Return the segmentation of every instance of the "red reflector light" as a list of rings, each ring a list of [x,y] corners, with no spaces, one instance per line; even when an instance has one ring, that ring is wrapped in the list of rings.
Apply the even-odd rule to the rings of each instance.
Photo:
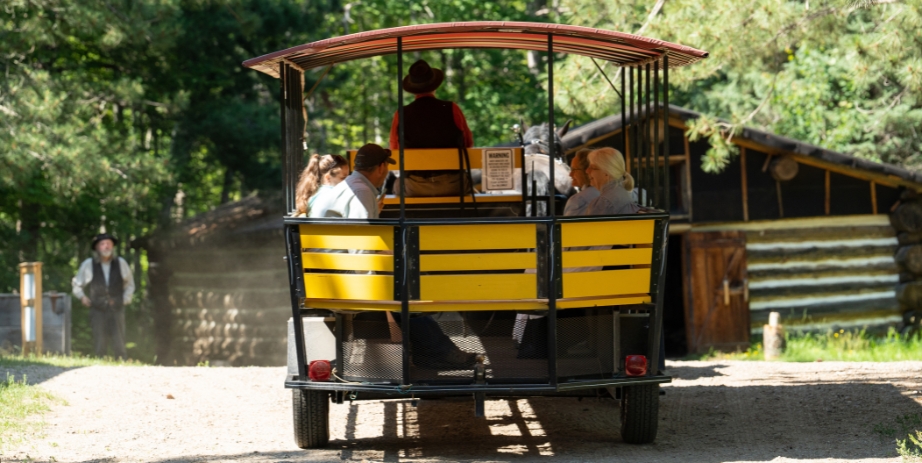
[[[314,360],[309,363],[308,374],[309,372],[309,378],[313,381],[328,381],[330,380],[332,368],[330,362],[325,360]]]
[[[647,360],[645,356],[641,355],[627,355],[625,362],[625,371],[628,376],[644,376],[647,372]]]

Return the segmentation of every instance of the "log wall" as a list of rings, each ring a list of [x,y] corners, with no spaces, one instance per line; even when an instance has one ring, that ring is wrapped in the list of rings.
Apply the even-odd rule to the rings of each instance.
[[[206,362],[212,365],[243,366],[247,365],[274,366],[285,365],[287,356],[286,323],[291,313],[282,219],[284,203],[276,195],[265,197],[253,196],[234,203],[229,203],[175,225],[172,229],[143,239],[137,244],[147,248],[150,262],[150,287],[158,363],[169,365],[194,365]]]
[[[722,225],[717,228],[732,228],[746,231],[747,266],[749,281],[751,333],[760,335],[771,311],[778,311],[788,331],[824,331],[832,329],[855,329],[866,328],[872,331],[884,331],[890,326],[896,327],[901,320],[896,291],[899,280],[899,270],[894,257],[898,244],[895,231],[883,214],[766,221]],[[710,227],[694,227],[696,231]]]

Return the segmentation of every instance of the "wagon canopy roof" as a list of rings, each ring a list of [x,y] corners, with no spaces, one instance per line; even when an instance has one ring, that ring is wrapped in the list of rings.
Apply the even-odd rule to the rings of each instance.
[[[442,23],[406,26],[364,32],[312,42],[244,61],[243,66],[278,77],[279,62],[286,61],[304,70],[358,59],[397,53],[397,37],[402,37],[404,52],[452,48],[497,48],[546,51],[548,34],[553,36],[554,50],[558,52],[581,55],[613,62],[621,67],[642,64],[668,55],[670,68],[688,65],[708,56],[708,52],[677,44],[620,32],[576,26],[548,23],[485,21]]]

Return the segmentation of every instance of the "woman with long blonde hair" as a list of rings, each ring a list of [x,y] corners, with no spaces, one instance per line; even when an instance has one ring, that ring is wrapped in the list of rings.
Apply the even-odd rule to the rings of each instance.
[[[591,184],[600,191],[600,196],[589,203],[585,211],[584,215],[606,215],[629,214],[637,213],[640,209],[633,199],[631,193],[634,187],[634,180],[630,173],[626,172],[624,157],[619,151],[613,148],[606,147],[598,149],[587,154],[589,163],[586,172]]]
[[[296,189],[296,215],[306,216],[317,195],[326,189],[330,189],[345,179],[348,174],[348,164],[345,158],[341,156],[328,154],[324,155],[314,154],[301,174]]]

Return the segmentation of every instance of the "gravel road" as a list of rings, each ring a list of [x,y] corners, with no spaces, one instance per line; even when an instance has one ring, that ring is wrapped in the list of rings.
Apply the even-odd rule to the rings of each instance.
[[[33,436],[17,446],[3,450],[0,461],[114,462],[331,461],[654,461],[898,461],[893,440],[874,431],[875,424],[892,422],[900,415],[922,413],[922,362],[878,363],[806,363],[724,362],[670,362],[666,368],[675,378],[661,399],[659,436],[655,445],[633,446],[620,442],[618,404],[612,400],[544,398],[488,401],[486,419],[474,418],[472,400],[422,400],[416,408],[404,400],[331,405],[331,446],[321,451],[297,450],[292,437],[290,391],[282,389],[283,368],[92,367],[69,369],[45,367],[0,370],[0,377],[23,374],[67,403],[56,404],[45,416],[44,436]]]

